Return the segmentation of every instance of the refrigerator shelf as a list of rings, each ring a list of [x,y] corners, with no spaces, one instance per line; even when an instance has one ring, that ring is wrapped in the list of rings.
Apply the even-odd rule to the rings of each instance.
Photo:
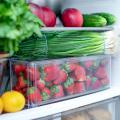
[[[114,27],[109,26],[107,27],[45,27],[40,30],[43,31],[60,31],[64,30],[65,31],[70,30],[74,30],[87,31],[98,31],[102,32],[106,31],[110,31],[114,30]]]
[[[0,120],[27,120],[40,118],[45,117],[51,115],[52,115],[63,112],[74,109],[80,107],[81,107],[95,103],[100,102],[104,100],[107,100],[115,97],[120,96],[120,91],[119,87],[113,87],[107,90],[96,93],[95,93],[81,97],[76,98],[67,100],[65,101],[55,103],[47,105],[34,108],[28,109],[18,112],[14,113],[10,113],[4,114],[0,116]]]

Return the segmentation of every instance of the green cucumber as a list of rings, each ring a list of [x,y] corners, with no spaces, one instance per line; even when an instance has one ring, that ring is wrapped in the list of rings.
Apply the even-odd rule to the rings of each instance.
[[[116,17],[113,15],[109,13],[106,13],[103,12],[99,13],[94,13],[94,15],[98,15],[104,17],[107,21],[107,25],[111,25],[115,23],[116,21]]]
[[[97,15],[83,15],[84,22],[83,23],[83,27],[102,27],[106,26],[107,22],[107,21],[104,17]]]

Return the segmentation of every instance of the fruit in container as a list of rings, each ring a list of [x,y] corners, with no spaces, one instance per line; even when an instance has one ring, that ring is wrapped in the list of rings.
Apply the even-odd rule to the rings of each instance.
[[[35,81],[34,85],[38,87],[37,88],[41,90],[44,89],[45,85],[45,81],[41,79],[40,79],[36,81]]]
[[[40,92],[38,88],[34,87],[28,87],[27,90],[27,96],[26,94],[27,99],[30,104],[35,103],[36,104],[40,104],[42,100],[42,95],[41,97]]]
[[[29,79],[31,81],[35,81],[40,79],[40,73],[38,69],[34,67],[28,66],[30,67],[26,67],[24,74],[24,78],[27,79]]]
[[[13,67],[13,69],[17,77],[20,76],[21,73],[25,71],[25,66],[21,64],[14,64]]]
[[[64,10],[61,17],[62,22],[65,27],[81,27],[83,23],[83,17],[81,13],[78,9],[72,8],[68,8]]]
[[[59,98],[64,96],[63,86],[61,85],[53,85],[50,89],[52,97],[53,98]]]
[[[16,87],[20,89],[21,89],[25,87],[27,87],[28,81],[24,79],[24,77],[23,76],[19,76],[17,79]]]
[[[65,90],[68,95],[74,94],[74,80],[72,78],[68,78],[64,83],[64,88]]]
[[[49,99],[51,94],[50,90],[46,87],[45,88],[41,90],[41,96],[43,101],[45,101]]]
[[[85,81],[86,79],[86,73],[85,69],[81,66],[79,66],[81,65],[77,66],[74,73],[75,77],[75,81]]]
[[[91,15],[85,14],[87,15],[83,15],[84,22],[83,23],[83,27],[102,27],[106,26],[107,22],[107,21],[104,17],[97,15]]]
[[[109,13],[101,12],[99,13],[94,13],[94,15],[98,15],[104,17],[107,21],[107,25],[111,25],[115,23],[116,22],[116,18],[113,14]]]
[[[25,99],[23,95],[24,94],[19,93],[21,92],[13,91],[9,91],[4,93],[3,94],[1,97],[2,100],[4,105],[3,110],[5,112],[15,112],[19,111],[23,109],[25,105]]]
[[[39,6],[35,4],[31,3],[29,5],[31,10],[33,14],[37,16],[41,21],[42,19],[42,21],[45,25],[47,27],[54,27],[56,24],[56,16],[54,12],[48,7],[44,6]]]
[[[100,79],[102,79],[107,77],[107,73],[106,72],[105,67],[101,66],[99,66],[95,73],[95,76]]]
[[[67,72],[66,74],[65,70],[59,70],[58,76],[53,82],[53,84],[57,85],[62,83],[66,81],[67,77]]]
[[[1,98],[0,99],[0,115],[3,111],[3,102]]]
[[[98,78],[94,77],[92,77],[91,80],[92,84],[91,85],[91,89],[94,90],[101,88],[102,85],[101,84],[100,80]]]
[[[48,64],[50,65],[45,65],[43,68],[44,75],[44,79],[46,82],[50,82],[57,79],[59,73],[59,69],[60,70],[58,65],[52,64]]]
[[[84,90],[84,86],[83,82],[77,81],[74,83],[74,92],[75,94],[80,93],[82,93]]]

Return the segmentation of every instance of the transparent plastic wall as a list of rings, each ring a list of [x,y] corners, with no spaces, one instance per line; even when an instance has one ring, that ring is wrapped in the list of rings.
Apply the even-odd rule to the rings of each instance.
[[[71,58],[67,58],[56,60],[49,60],[34,62],[27,62],[16,60],[11,61],[11,71],[12,75],[11,77],[12,89],[21,92],[25,96],[26,100],[26,105],[29,107],[33,107],[41,105],[59,101],[68,99],[76,97],[83,95],[92,93],[107,89],[110,87],[111,71],[111,57],[107,55],[103,56],[91,56],[85,57]],[[20,67],[21,69],[19,70],[16,68]]]

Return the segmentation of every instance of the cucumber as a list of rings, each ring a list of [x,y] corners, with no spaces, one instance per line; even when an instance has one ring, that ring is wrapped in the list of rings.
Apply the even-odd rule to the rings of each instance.
[[[98,15],[104,17],[107,21],[107,25],[111,25],[115,23],[116,21],[116,17],[113,15],[109,13],[106,13],[102,12],[100,13],[96,13],[93,15]]]
[[[83,15],[84,22],[83,23],[83,27],[101,27],[106,26],[107,22],[107,21],[104,17],[97,15]]]

